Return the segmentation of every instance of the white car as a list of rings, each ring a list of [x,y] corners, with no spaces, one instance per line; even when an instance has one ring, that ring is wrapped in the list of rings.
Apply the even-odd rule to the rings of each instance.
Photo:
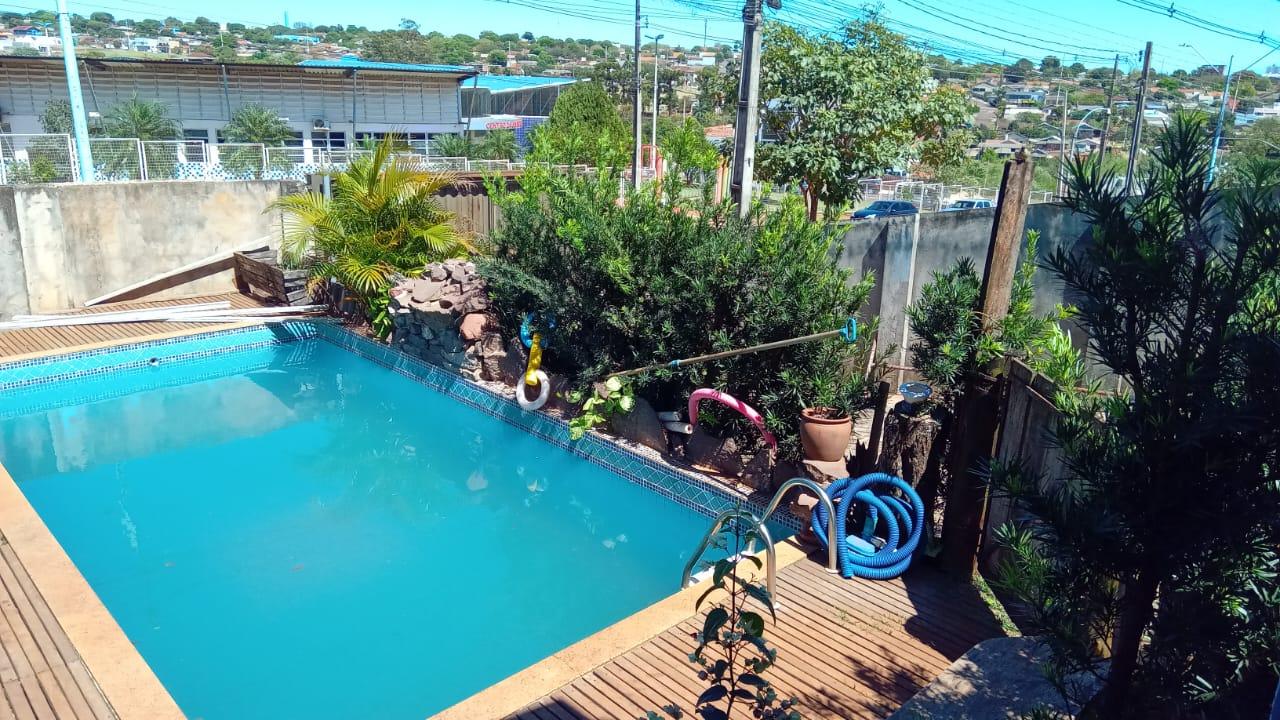
[[[979,209],[993,208],[994,204],[992,201],[983,199],[972,199],[968,200],[963,200],[955,201],[947,207],[942,209],[942,212],[961,211]]]

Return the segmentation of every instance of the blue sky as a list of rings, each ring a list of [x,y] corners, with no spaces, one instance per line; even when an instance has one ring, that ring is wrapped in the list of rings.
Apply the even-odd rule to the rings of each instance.
[[[1262,43],[1231,38],[1130,5],[1144,0],[947,0],[884,0],[883,9],[897,30],[917,39],[968,53],[970,57],[1027,57],[1037,60],[1047,54],[1057,54],[1067,65],[1077,59],[1089,66],[1109,64],[1099,58],[1125,53],[1121,68],[1137,64],[1143,41],[1154,41],[1153,66],[1164,71],[1211,62],[1223,63],[1234,54],[1237,68],[1251,64],[1270,49]],[[335,0],[310,0],[293,4],[270,0],[222,0],[213,4],[170,0],[72,0],[72,11],[106,10],[118,16],[150,17],[206,15],[214,19],[257,24],[279,23],[287,11],[292,22],[359,24],[372,28],[393,27],[403,18],[413,18],[425,30],[475,35],[484,30],[629,42],[632,34],[633,0],[383,0],[367,5]],[[646,34],[665,33],[664,43],[699,45],[705,28],[710,40],[740,38],[740,0],[642,0],[643,12],[651,16]],[[1187,0],[1173,4],[1181,11],[1232,28],[1280,40],[1280,0]],[[857,0],[783,0],[782,20],[824,28],[856,12],[863,4]],[[1280,61],[1279,50],[1252,68],[1259,71]],[[37,4],[37,0],[13,0],[21,6]]]

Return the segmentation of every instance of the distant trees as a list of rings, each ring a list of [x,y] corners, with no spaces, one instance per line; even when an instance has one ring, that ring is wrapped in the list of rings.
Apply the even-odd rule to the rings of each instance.
[[[1040,63],[1040,71],[1048,75],[1057,75],[1060,71],[1062,67],[1061,62],[1056,56],[1045,56]]]
[[[763,122],[778,141],[760,146],[757,151],[763,176],[780,183],[801,183],[811,219],[816,219],[820,204],[834,209],[861,196],[858,179],[925,157],[932,163],[967,146],[968,136],[957,137],[969,111],[964,93],[949,86],[930,91],[932,80],[922,55],[909,47],[904,36],[892,32],[873,15],[869,19],[850,22],[841,36],[811,35],[785,25],[768,24],[763,61],[762,100],[768,107]]]

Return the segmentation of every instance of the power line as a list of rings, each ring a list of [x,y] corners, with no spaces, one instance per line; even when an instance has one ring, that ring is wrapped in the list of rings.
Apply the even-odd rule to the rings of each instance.
[[[1117,0],[1123,4],[1152,13],[1165,15],[1173,19],[1222,36],[1240,40],[1256,41],[1272,49],[1280,48],[1280,40],[1269,38],[1265,31],[1254,32],[1237,29],[1215,21],[1193,15],[1177,8],[1171,2],[1167,7],[1150,0]]]

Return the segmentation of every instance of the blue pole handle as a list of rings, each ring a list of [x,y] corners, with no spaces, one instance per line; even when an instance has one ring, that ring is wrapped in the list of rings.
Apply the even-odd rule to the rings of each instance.
[[[855,318],[851,317],[847,319],[844,327],[840,329],[839,334],[843,341],[849,344],[856,342],[857,338],[857,322]]]

